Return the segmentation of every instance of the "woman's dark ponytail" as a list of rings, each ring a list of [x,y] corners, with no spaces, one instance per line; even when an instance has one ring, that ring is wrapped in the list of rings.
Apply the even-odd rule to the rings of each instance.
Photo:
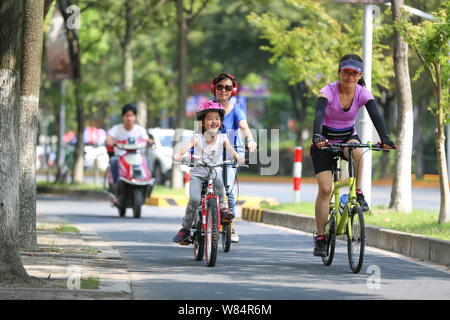
[[[343,61],[351,59],[359,60],[357,61],[363,62],[362,58],[359,56],[355,54],[348,54],[346,55],[345,55],[339,60],[339,64]],[[366,87],[366,85],[365,81],[363,77],[361,77],[361,78],[358,82],[358,84],[364,87]]]
[[[364,87],[366,87],[366,84],[364,79],[361,75],[360,81],[359,79],[358,84]]]

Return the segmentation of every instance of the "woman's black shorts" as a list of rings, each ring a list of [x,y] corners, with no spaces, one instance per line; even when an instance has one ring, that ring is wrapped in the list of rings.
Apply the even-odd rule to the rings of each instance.
[[[326,171],[331,171],[332,169],[333,161],[333,157],[331,153],[326,150],[322,150],[318,148],[313,144],[312,144],[310,149],[310,153],[312,160],[315,175],[321,172]],[[341,142],[344,143],[350,140],[356,140],[360,142],[358,143],[362,143],[358,135],[354,135],[350,137]]]

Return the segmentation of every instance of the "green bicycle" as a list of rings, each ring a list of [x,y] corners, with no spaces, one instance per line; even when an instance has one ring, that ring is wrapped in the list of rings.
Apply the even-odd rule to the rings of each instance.
[[[353,148],[366,148],[376,151],[389,151],[386,149],[382,149],[379,145],[354,143],[332,143],[322,149],[332,152],[333,158],[333,166],[332,170],[333,178],[333,191],[330,198],[329,211],[329,218],[326,226],[325,233],[327,241],[327,254],[322,259],[324,265],[328,266],[332,264],[335,251],[336,237],[342,235],[347,235],[347,249],[349,262],[352,272],[357,273],[361,270],[364,259],[364,252],[366,243],[364,217],[363,211],[360,205],[357,201],[355,167],[352,155]],[[340,159],[344,159],[344,148],[348,148],[349,153],[348,168],[348,180],[340,183]],[[344,187],[349,187],[348,202],[341,202],[340,189]]]

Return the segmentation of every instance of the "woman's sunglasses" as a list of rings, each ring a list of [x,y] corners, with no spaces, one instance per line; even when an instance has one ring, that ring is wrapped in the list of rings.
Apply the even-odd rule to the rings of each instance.
[[[215,86],[216,90],[221,91],[224,89],[229,92],[233,90],[233,87],[229,85],[224,85],[226,86],[219,84],[218,84]]]

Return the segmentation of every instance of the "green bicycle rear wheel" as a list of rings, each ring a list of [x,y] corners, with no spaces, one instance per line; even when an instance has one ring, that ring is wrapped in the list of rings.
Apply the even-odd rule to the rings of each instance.
[[[347,242],[348,256],[350,267],[353,273],[358,273],[361,269],[363,264],[366,239],[365,238],[365,228],[364,217],[363,213],[362,208],[358,206],[354,206],[351,211],[351,216],[350,218],[352,231],[351,229],[352,236],[351,239],[348,235],[348,229],[347,232]]]
[[[329,266],[332,264],[334,256],[335,251],[336,237],[336,219],[334,214],[330,213],[329,219],[325,230],[325,234],[327,238],[327,256],[321,258],[325,266]]]

